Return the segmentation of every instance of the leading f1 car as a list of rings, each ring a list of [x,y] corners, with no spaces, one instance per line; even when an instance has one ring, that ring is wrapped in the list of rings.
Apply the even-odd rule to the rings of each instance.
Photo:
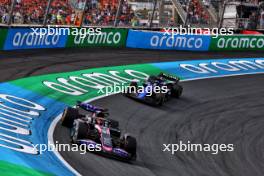
[[[100,153],[120,159],[131,160],[136,160],[137,140],[128,133],[121,136],[121,132],[119,128],[119,122],[112,119],[108,118],[109,114],[107,109],[97,107],[87,103],[77,102],[76,108],[69,107],[64,110],[61,121],[63,126],[67,127],[71,129],[71,139],[73,143],[86,145],[90,147],[98,148],[100,145]]]
[[[141,84],[135,81],[132,81],[126,90],[125,93],[126,96],[142,101],[153,105],[162,105],[172,97],[178,98],[182,95],[183,89],[183,88],[179,83],[180,79],[179,78],[172,75],[164,74],[165,73],[161,73],[157,76],[153,75],[149,76],[149,77],[146,81]]]

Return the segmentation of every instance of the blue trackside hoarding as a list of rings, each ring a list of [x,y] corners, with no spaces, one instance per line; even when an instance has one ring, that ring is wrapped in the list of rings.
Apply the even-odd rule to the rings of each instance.
[[[161,32],[141,31],[133,30],[129,30],[126,46],[130,48],[136,48],[151,49],[172,50],[179,50],[200,51],[208,51],[209,49],[210,44],[211,36],[207,35],[172,35]]]
[[[12,28],[8,30],[8,32],[4,46],[4,50],[8,50],[25,49],[44,48],[61,48],[65,47],[67,39],[67,35],[58,35],[60,34],[52,35],[39,35],[35,33],[34,32],[31,28]]]
[[[234,75],[257,74],[264,73],[264,58],[236,58],[232,59],[217,59],[203,60],[183,61],[169,62],[155,63],[151,64],[165,72],[172,74],[181,76],[182,78],[191,80],[208,78],[223,77]]]

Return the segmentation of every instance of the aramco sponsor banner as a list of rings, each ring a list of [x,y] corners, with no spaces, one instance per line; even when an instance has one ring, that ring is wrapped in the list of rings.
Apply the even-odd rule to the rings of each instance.
[[[165,62],[161,63],[153,64],[156,68],[157,67],[165,72],[169,72],[170,74],[174,74],[182,77],[185,79],[199,79],[204,78],[223,77],[232,75],[236,75],[264,73],[264,58],[243,58],[239,59],[221,59],[201,60],[187,61]]]
[[[264,35],[233,35],[231,36],[220,36],[216,38],[211,37],[213,38],[211,40],[210,51],[217,51],[236,50],[240,50],[238,51],[247,50],[264,50]]]
[[[43,176],[52,175],[48,173],[53,173],[57,175],[73,175],[60,160],[52,150],[40,153],[40,144],[47,144],[51,141],[48,140],[48,131],[54,118],[58,116],[66,106],[66,105],[49,98],[40,95],[35,93],[7,83],[1,83],[0,86],[0,147],[0,175],[34,175]],[[13,168],[9,170],[4,167]]]
[[[8,30],[8,32],[4,46],[4,50],[26,49],[43,48],[60,48],[65,47],[66,42],[67,38],[67,35],[61,35],[57,34],[53,35],[41,35],[34,33],[33,29],[27,28],[12,28]]]
[[[208,51],[210,43],[211,37],[206,35],[169,35],[165,33],[159,32],[141,31],[133,30],[129,30],[126,46],[132,48],[156,49],[173,50],[180,50],[201,51]]]
[[[3,48],[7,33],[8,30],[6,29],[0,29],[0,50],[4,49]]]
[[[118,29],[106,28],[102,28],[100,33],[96,33],[92,34],[87,33],[84,37],[84,35],[80,35],[82,33],[80,31],[78,35],[73,35],[73,32],[71,32],[71,34],[68,38],[67,44],[66,47],[125,47],[126,43],[127,34],[128,30],[126,29]]]

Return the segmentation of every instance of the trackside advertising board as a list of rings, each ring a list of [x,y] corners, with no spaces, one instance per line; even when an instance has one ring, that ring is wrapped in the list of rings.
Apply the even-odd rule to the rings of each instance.
[[[79,35],[73,35],[74,33],[75,32],[71,31],[71,35],[68,38],[67,44],[66,47],[78,47],[82,48],[89,47],[114,47],[116,48],[121,47],[125,47],[126,45],[126,41],[128,30],[126,29],[118,29],[102,28],[101,31],[101,33],[97,32],[93,32],[95,33],[91,35],[92,34],[87,33],[85,37],[82,37],[81,32],[79,32]]]
[[[6,29],[0,29],[0,50],[4,49],[3,48],[7,33],[8,30]]]
[[[127,47],[132,48],[156,49],[167,50],[180,50],[201,51],[208,51],[210,43],[211,37],[206,35],[169,35],[165,33],[161,32],[141,31],[133,30],[129,30],[127,41]]]
[[[28,28],[12,28],[8,30],[8,32],[4,46],[4,50],[8,50],[25,49],[44,48],[61,48],[65,47],[66,42],[67,38],[67,35],[61,35],[57,34],[53,35],[39,35],[35,33],[32,29]]]
[[[103,28],[99,34],[95,27],[95,34],[91,35],[91,34],[82,35],[83,33],[79,30],[83,30],[84,28],[76,29],[71,27],[69,35],[64,32],[53,35],[41,35],[37,34],[30,28],[24,28],[0,28],[0,50],[34,49],[37,48],[70,48],[77,47],[81,48],[98,47],[108,47],[119,48],[123,47],[134,48],[169,50],[207,51],[230,51],[234,50],[238,51],[257,50],[264,50],[264,35],[244,35],[220,36],[216,37],[207,35],[171,35],[164,32],[159,32],[123,29]]]
[[[211,41],[210,50],[211,51],[219,51],[236,50],[240,51],[245,50],[264,50],[264,35],[233,35],[231,36],[220,36],[216,38],[212,37]]]

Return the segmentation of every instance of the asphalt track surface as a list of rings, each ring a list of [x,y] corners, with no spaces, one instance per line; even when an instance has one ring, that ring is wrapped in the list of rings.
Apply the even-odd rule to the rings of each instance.
[[[248,51],[244,52],[238,51],[224,52],[200,52],[178,51],[159,51],[147,50],[125,49],[99,49],[93,48],[89,49],[41,49],[31,50],[9,51],[0,51],[0,82],[12,80],[25,77],[43,74],[71,71],[104,66],[114,66],[119,65],[143,63],[182,60],[208,59],[223,58],[256,57],[264,57],[263,51],[255,52],[257,51]]]
[[[264,75],[252,75],[227,78],[212,79],[186,82],[182,83],[184,87],[184,93],[182,98],[178,100],[173,100],[167,103],[161,108],[152,107],[135,101],[121,95],[116,95],[104,98],[94,102],[97,105],[109,108],[111,117],[119,121],[122,130],[132,133],[138,139],[138,158],[136,162],[131,164],[118,161],[89,153],[85,155],[81,155],[77,152],[65,152],[61,155],[76,169],[83,175],[107,176],[133,176],[137,175],[142,176],[205,176],[264,176],[264,120],[263,116],[264,112]],[[162,152],[163,144],[174,144],[179,143],[179,140],[190,141],[197,144],[201,143],[218,144],[235,144],[235,152],[219,152],[216,156],[208,152],[177,152],[173,155],[167,152]],[[69,143],[69,129],[57,125],[55,132],[55,139],[61,143]]]
[[[241,76],[193,81],[182,83],[184,87],[184,93],[181,99],[168,101],[163,107],[157,108],[143,104],[119,95],[115,95],[95,101],[95,104],[109,108],[112,118],[120,121],[120,129],[131,133],[138,139],[138,160],[133,163],[127,163],[111,159],[91,153],[82,156],[77,152],[61,152],[64,159],[83,175],[100,176],[150,176],[154,175],[169,176],[264,176],[264,170],[264,107],[264,74]],[[138,50],[106,50],[102,52],[95,50],[56,50],[45,52],[45,50],[10,53],[1,54],[0,71],[2,81],[33,75],[82,69],[92,67],[161,61],[192,59],[254,57],[263,57],[263,53],[193,53],[169,51],[165,52]],[[162,152],[162,144],[178,143],[180,139],[194,143],[229,143],[235,145],[235,152],[224,152],[214,155],[209,152],[177,152],[173,155],[167,152]],[[55,128],[54,139],[62,143],[69,143],[69,130],[59,125]]]

